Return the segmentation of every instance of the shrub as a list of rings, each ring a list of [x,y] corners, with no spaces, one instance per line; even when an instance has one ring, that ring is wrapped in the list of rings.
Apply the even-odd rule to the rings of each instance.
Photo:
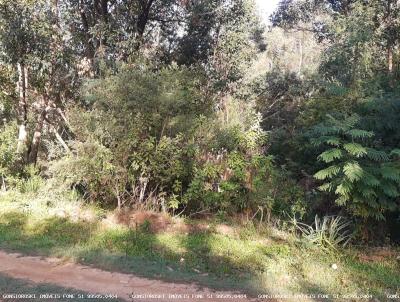
[[[87,82],[83,89],[83,97],[89,109],[83,111],[77,107],[69,108],[69,114],[74,140],[69,142],[72,152],[52,165],[51,172],[69,186],[75,187],[92,200],[119,205],[149,201],[156,208],[178,208],[181,204],[182,189],[190,182],[193,139],[190,135],[199,115],[209,113],[210,107],[207,100],[200,91],[201,75],[194,76],[193,71],[189,68],[173,66],[169,68],[157,69],[139,64],[140,66],[122,67],[118,74]]]
[[[306,210],[305,198],[303,190],[293,181],[289,180],[288,176],[276,168],[271,157],[258,155],[246,160],[242,155],[235,153],[231,153],[219,164],[206,163],[200,168],[195,170],[196,173],[185,194],[184,199],[191,209],[206,209],[226,211],[231,213],[250,210],[253,214],[257,214],[260,219],[269,221],[272,215],[283,216],[287,213],[303,216]]]
[[[55,173],[62,183],[68,187],[75,188],[81,191],[85,197],[95,200],[107,202],[113,201],[115,197],[113,190],[119,179],[114,177],[116,168],[112,163],[112,152],[97,142],[93,141],[87,141],[83,143],[76,143],[73,145],[74,153],[69,155],[54,163],[51,169],[52,172]]]
[[[337,196],[336,202],[338,206],[343,206],[354,214],[365,218],[372,217],[376,219],[384,219],[384,212],[398,210],[398,203],[400,179],[400,167],[397,159],[400,154],[399,149],[387,150],[376,147],[377,143],[373,140],[374,133],[358,127],[361,118],[355,114],[344,119],[339,119],[329,116],[327,121],[314,129],[314,135],[313,144],[318,147],[323,147],[325,151],[318,156],[319,160],[325,164],[325,168],[315,173],[315,178],[324,182],[320,187],[321,191],[332,192]]]
[[[246,210],[256,212],[261,208],[269,213],[260,218],[270,217],[272,212],[300,211],[301,192],[298,187],[275,169],[271,158],[263,155],[267,136],[260,126],[261,116],[255,113],[252,102],[243,107],[234,99],[228,100],[229,114],[228,121],[218,112],[212,112],[211,99],[203,92],[203,76],[191,68],[173,66],[169,68],[153,69],[149,66],[123,67],[117,74],[88,82],[82,92],[88,109],[83,111],[76,107],[70,108],[68,114],[75,140],[69,142],[72,152],[52,165],[51,171],[66,185],[78,189],[91,200],[114,205],[150,205],[155,211],[160,209],[190,213],[207,210],[233,213]],[[287,190],[279,190],[282,181],[288,184]]]

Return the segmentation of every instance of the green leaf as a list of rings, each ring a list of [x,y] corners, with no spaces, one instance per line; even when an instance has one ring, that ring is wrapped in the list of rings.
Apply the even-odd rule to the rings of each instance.
[[[391,156],[395,156],[400,157],[400,149],[393,149],[390,153]]]
[[[367,149],[361,145],[357,143],[347,143],[349,144],[344,144],[344,149],[350,154],[359,158],[367,154]]]
[[[343,122],[348,128],[352,128],[357,124],[359,123],[361,119],[359,115],[358,114],[354,114],[346,118]]]
[[[317,147],[325,143],[326,144],[337,147],[340,146],[341,142],[339,138],[334,136],[321,136],[321,137],[314,139],[311,141],[313,145]]]
[[[318,159],[321,160],[326,163],[329,163],[335,160],[335,159],[339,159],[342,158],[343,155],[342,150],[341,150],[337,148],[332,148],[334,149],[330,149],[324,152],[318,156]]]
[[[328,136],[338,134],[340,133],[340,129],[339,129],[336,127],[332,126],[328,127],[323,125],[319,125],[315,127],[314,126],[314,130],[318,135],[323,136]]]
[[[380,181],[373,175],[364,171],[364,174],[361,180],[365,185],[373,187],[378,187],[380,185]]]
[[[335,193],[342,196],[349,196],[351,192],[352,188],[352,187],[349,183],[345,182],[343,182],[337,187]]]
[[[331,183],[326,183],[322,185],[317,188],[322,191],[329,192],[333,191],[333,184]]]
[[[370,131],[367,131],[359,129],[353,129],[346,132],[346,134],[350,136],[353,139],[359,139],[370,138],[374,136],[374,133]]]
[[[336,176],[341,170],[341,168],[339,166],[335,165],[319,171],[314,175],[315,178],[319,180],[323,180],[331,178],[334,176]]]
[[[334,146],[340,146],[341,142],[339,138],[335,137],[331,137],[325,140],[325,142],[326,144]]]
[[[363,176],[364,172],[360,165],[356,162],[350,162],[345,164],[343,169],[344,173],[351,182],[357,181],[361,179]]]
[[[388,161],[389,159],[389,157],[386,152],[373,149],[374,148],[367,148],[367,157],[371,159],[371,160],[378,161]]]
[[[399,197],[400,195],[398,190],[397,187],[390,183],[383,183],[381,186],[384,193],[388,196],[394,198]]]
[[[344,206],[349,200],[349,197],[347,196],[343,196],[345,195],[341,196],[334,201],[340,206]]]
[[[380,171],[383,178],[391,180],[398,182],[400,182],[400,170],[397,168],[392,166],[386,165],[381,167]]]
[[[370,188],[365,188],[367,189],[362,189],[360,193],[361,193],[364,198],[375,198],[377,197],[377,193],[375,192],[376,191]]]

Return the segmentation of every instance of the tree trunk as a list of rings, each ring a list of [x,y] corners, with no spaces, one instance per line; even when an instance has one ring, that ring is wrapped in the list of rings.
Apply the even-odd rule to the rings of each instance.
[[[18,72],[18,76],[17,91],[19,96],[18,105],[18,121],[19,129],[17,149],[17,153],[23,153],[26,151],[27,139],[27,108],[26,91],[28,83],[28,79],[26,66],[22,63],[18,63],[17,66]]]
[[[28,158],[28,163],[31,164],[36,164],[42,133],[45,117],[45,109],[39,116],[37,122],[35,129],[35,130],[30,148],[30,150]]]
[[[223,118],[225,125],[227,125],[229,121],[229,116],[228,101],[229,95],[224,93],[221,99],[221,108],[223,112]]]
[[[39,148],[43,130],[44,123],[46,118],[48,107],[47,109],[48,103],[48,101],[47,96],[44,96],[41,103],[41,110],[38,115],[36,125],[31,144],[30,145],[28,157],[28,163],[31,164],[36,164],[38,155]]]
[[[83,0],[79,1],[79,6],[80,14],[82,25],[84,38],[85,48],[85,55],[88,61],[89,61],[90,69],[90,76],[93,77],[95,72],[95,65],[94,61],[95,55],[95,48],[93,44],[93,40],[94,40],[90,33],[90,26],[85,10],[85,8]]]
[[[149,19],[151,8],[153,4],[154,0],[150,0],[146,1],[143,0],[141,4],[141,10],[136,23],[136,27],[138,35],[137,48],[139,48],[142,42],[143,36]]]
[[[302,32],[302,36],[299,40],[299,56],[300,54],[298,70],[298,75],[301,76],[303,67],[304,54],[303,51],[303,46],[304,32]]]
[[[303,69],[303,41],[301,40],[299,40],[299,52],[300,56],[299,63],[299,68],[298,72],[299,76],[300,76]]]
[[[52,0],[52,11],[53,17],[55,20],[55,21],[56,24],[55,24],[58,28],[59,24],[59,16],[58,1],[60,0]]]
[[[57,140],[62,146],[66,152],[66,153],[70,153],[71,152],[70,149],[66,143],[58,132],[56,128],[54,127],[52,127],[52,129],[55,135]]]
[[[5,182],[4,175],[1,175],[2,181],[1,187],[1,191],[5,192],[6,191],[7,191],[6,183]]]
[[[392,39],[391,35],[389,34],[388,38],[387,39],[387,64],[388,72],[389,76],[392,76],[393,72],[393,50],[394,42]],[[392,8],[392,0],[388,0],[387,3],[386,22],[386,26],[390,34],[392,28],[393,27]]]
[[[388,71],[389,75],[392,75],[393,73],[393,50],[390,44],[388,46],[387,53],[387,57]]]

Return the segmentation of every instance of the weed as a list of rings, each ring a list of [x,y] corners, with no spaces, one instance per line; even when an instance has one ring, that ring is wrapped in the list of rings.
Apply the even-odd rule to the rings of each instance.
[[[322,220],[317,216],[315,216],[315,221],[313,225],[308,225],[304,223],[299,222],[295,222],[295,225],[297,228],[306,239],[313,244],[315,244],[326,250],[333,250],[337,251],[337,247],[341,246],[345,247],[349,242],[352,238],[352,232],[350,231],[350,227],[351,223],[347,221],[342,217],[338,216],[325,216]]]

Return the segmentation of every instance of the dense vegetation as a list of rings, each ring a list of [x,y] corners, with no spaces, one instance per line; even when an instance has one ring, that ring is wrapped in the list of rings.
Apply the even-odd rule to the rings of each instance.
[[[271,26],[263,25],[252,0],[169,1],[153,0],[51,0],[0,0],[0,183],[4,196],[9,192],[30,193],[39,191],[50,196],[72,196],[105,209],[147,209],[185,216],[213,215],[223,220],[240,215],[261,223],[293,226],[293,232],[306,237],[320,231],[320,225],[329,236],[316,241],[322,246],[352,243],[376,244],[395,243],[400,240],[400,129],[399,51],[400,7],[397,1],[284,0],[271,17]]]
[[[192,281],[215,288],[235,288],[249,293],[337,295],[370,294],[377,300],[383,300],[400,289],[400,129],[400,2],[391,0],[282,0],[266,25],[260,17],[254,0],[0,0],[0,248],[16,250],[28,254],[61,257],[102,268],[175,281]],[[53,289],[52,284],[29,286],[23,281],[0,274],[0,291]]]

